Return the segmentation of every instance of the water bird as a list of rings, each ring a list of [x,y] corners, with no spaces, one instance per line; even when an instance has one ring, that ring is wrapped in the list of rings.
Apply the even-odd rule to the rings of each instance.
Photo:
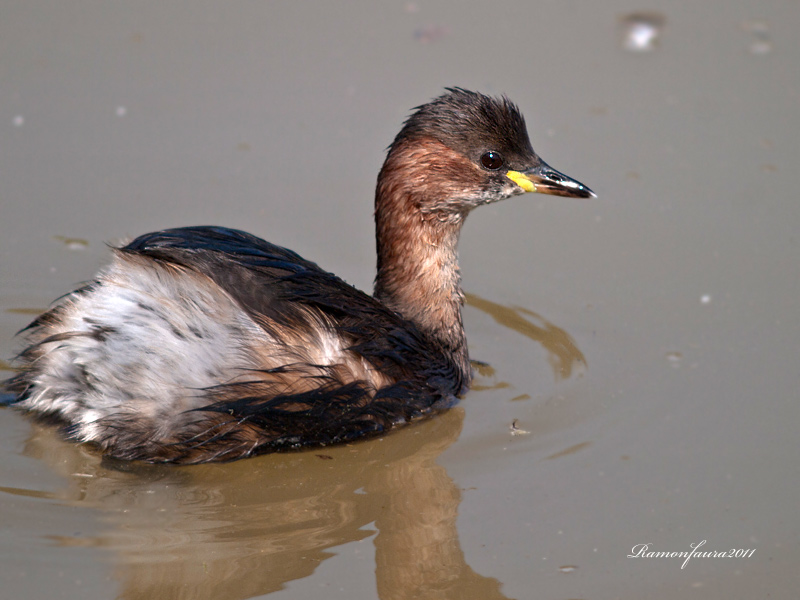
[[[59,425],[68,439],[95,446],[116,459],[189,464],[237,459],[273,451],[325,445],[377,434],[449,406],[468,390],[472,374],[461,311],[464,299],[457,257],[459,234],[468,214],[476,207],[528,192],[580,198],[595,197],[589,188],[548,166],[532,149],[521,111],[506,97],[496,98],[459,88],[448,88],[446,93],[415,109],[391,144],[378,177],[375,198],[377,273],[372,297],[292,251],[237,230],[213,226],[174,228],[146,234],[113,251],[113,261],[87,284],[64,297],[23,331],[27,347],[17,356],[18,373],[4,383],[15,407]]]

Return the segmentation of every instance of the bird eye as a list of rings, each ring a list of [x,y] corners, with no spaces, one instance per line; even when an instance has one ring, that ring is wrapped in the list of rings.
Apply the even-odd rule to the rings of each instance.
[[[481,156],[480,161],[482,165],[486,168],[490,170],[498,170],[503,166],[504,162],[502,156],[498,152],[492,151],[488,151]]]

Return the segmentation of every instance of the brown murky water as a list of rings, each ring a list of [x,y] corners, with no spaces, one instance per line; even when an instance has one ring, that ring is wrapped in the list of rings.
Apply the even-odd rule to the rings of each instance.
[[[511,96],[526,114],[534,146],[547,161],[595,189],[601,198],[592,202],[528,196],[478,210],[461,236],[462,271],[469,296],[465,316],[472,356],[482,362],[475,387],[455,410],[366,443],[209,466],[172,468],[111,463],[6,409],[0,409],[0,573],[2,598],[475,598],[795,598],[800,587],[799,449],[800,237],[796,166],[800,161],[800,6],[795,2],[743,0],[708,6],[684,0],[660,3],[657,11],[629,2],[454,3],[234,3],[211,1],[169,4],[75,2],[61,3],[7,2],[0,23],[0,375],[8,375],[17,331],[52,300],[88,278],[108,258],[105,244],[168,226],[212,223],[241,228],[298,251],[365,289],[373,277],[372,192],[382,153],[410,109],[452,84]],[[646,543],[650,552],[684,552],[705,540],[699,551],[754,550],[747,557],[651,558],[628,558]]]

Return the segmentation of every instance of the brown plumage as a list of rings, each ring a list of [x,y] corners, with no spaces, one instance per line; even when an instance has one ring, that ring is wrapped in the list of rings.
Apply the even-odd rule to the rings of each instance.
[[[472,375],[461,317],[462,296],[456,246],[465,217],[475,207],[529,191],[577,197],[593,196],[589,189],[548,167],[532,150],[521,114],[512,103],[457,88],[416,109],[390,147],[378,180],[375,202],[378,267],[373,298],[294,253],[243,232],[217,227],[194,227],[149,233],[114,251],[114,261],[89,284],[66,297],[26,328],[27,347],[18,358],[20,372],[6,383],[17,407],[61,424],[68,438],[94,444],[113,457],[158,462],[192,463],[235,459],[271,451],[340,442],[378,433],[451,404],[468,389]]]

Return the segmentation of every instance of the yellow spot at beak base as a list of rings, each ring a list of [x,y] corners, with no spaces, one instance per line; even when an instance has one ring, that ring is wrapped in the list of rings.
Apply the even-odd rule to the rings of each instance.
[[[536,192],[536,187],[534,183],[527,176],[520,172],[511,170],[506,173],[507,177],[511,180],[517,185],[527,192]]]

